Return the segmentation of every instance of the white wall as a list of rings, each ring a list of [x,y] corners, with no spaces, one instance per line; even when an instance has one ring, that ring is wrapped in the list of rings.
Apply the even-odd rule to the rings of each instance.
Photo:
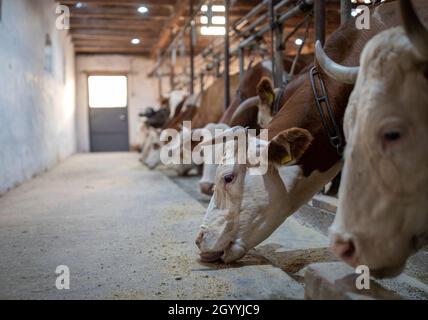
[[[86,152],[90,151],[89,132],[88,105],[87,78],[88,74],[105,73],[120,73],[128,75],[128,92],[129,96],[128,105],[129,129],[129,137],[131,147],[137,147],[141,142],[140,125],[139,112],[143,111],[150,106],[156,107],[159,105],[158,100],[158,80],[155,78],[148,78],[147,74],[154,65],[153,61],[147,58],[137,56],[117,55],[78,55],[76,59],[77,71],[77,116],[78,148],[79,152]],[[165,94],[168,90],[165,81],[163,87]]]
[[[75,75],[74,50],[67,32],[57,30],[55,26],[56,17],[54,0],[3,0],[2,17],[0,24],[0,181],[0,194],[39,173],[50,168],[74,152],[76,148],[75,113]],[[52,72],[45,71],[45,42],[46,34],[50,34],[53,51],[53,63]]]

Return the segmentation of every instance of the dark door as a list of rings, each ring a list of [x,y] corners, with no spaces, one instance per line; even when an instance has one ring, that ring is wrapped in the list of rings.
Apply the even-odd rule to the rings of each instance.
[[[90,132],[91,152],[108,152],[129,151],[129,137],[127,97],[127,78],[124,76],[92,76],[88,77]]]

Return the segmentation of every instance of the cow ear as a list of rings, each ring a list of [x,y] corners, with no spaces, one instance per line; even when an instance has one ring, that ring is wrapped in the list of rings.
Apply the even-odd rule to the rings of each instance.
[[[280,133],[276,136],[270,141],[269,146],[268,152],[269,162],[273,163],[277,165],[291,165],[296,163],[301,157],[308,148],[313,141],[313,137],[308,130],[299,128],[292,128],[284,131]]]
[[[271,82],[269,78],[264,77],[260,82],[257,87],[257,93],[260,99],[262,105],[263,105],[267,106],[269,110],[272,110],[274,104],[275,98],[275,94],[272,83]]]

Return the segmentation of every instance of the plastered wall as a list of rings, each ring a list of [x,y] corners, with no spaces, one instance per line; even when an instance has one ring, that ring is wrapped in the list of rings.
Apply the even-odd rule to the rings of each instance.
[[[37,174],[52,167],[76,151],[75,92],[75,72],[74,49],[67,31],[55,29],[56,17],[54,0],[3,0],[0,28],[0,194]],[[47,35],[51,44],[50,49],[46,52]]]

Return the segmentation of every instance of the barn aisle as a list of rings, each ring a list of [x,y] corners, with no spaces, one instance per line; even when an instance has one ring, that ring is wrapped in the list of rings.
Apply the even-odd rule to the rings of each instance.
[[[205,210],[206,203],[195,198],[189,190],[195,189],[196,177],[181,178],[171,177],[167,170],[149,171],[138,163],[138,154],[128,153],[77,154],[52,170],[18,187],[0,198],[0,299],[248,299],[304,299],[304,270],[310,263],[331,262],[335,260],[327,248],[327,238],[313,229],[303,226],[293,217],[289,218],[270,238],[253,250],[243,260],[231,265],[217,264],[204,264],[199,261],[194,239]],[[426,285],[403,274],[404,280],[381,283],[385,286],[394,289],[407,298],[426,298],[428,289]],[[67,266],[70,271],[70,290],[57,290],[55,269],[61,265]],[[335,268],[334,263],[324,267]]]
[[[253,254],[238,264],[226,268],[221,265],[203,265],[199,263],[194,238],[205,209],[162,173],[145,169],[138,161],[138,155],[130,153],[76,155],[52,170],[13,190],[0,199],[0,251],[2,255],[0,262],[0,298],[72,299],[77,298],[145,299],[253,298],[303,298],[304,293],[301,285],[278,268],[273,267],[263,258]],[[57,290],[55,286],[56,275],[55,270],[58,265],[67,265],[70,270],[70,290]]]

